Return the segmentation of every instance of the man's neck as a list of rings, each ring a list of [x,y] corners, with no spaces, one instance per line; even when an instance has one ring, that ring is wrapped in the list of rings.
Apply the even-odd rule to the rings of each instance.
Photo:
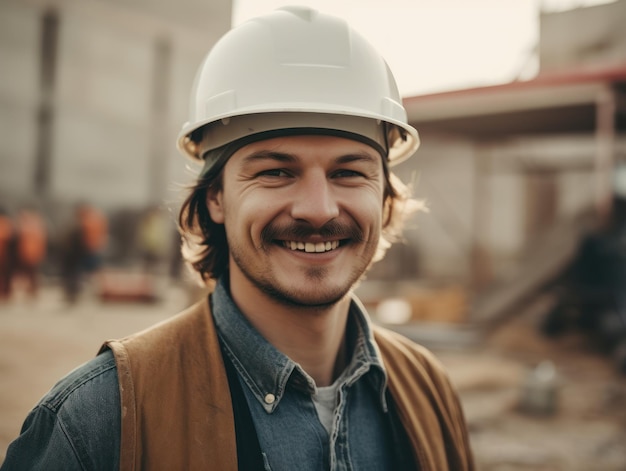
[[[344,371],[349,357],[346,346],[346,328],[350,303],[349,295],[331,306],[311,308],[292,306],[282,303],[255,289],[238,289],[242,286],[235,283],[235,289],[231,286],[231,297],[248,321],[276,348],[301,366],[315,381],[317,386],[328,386]]]

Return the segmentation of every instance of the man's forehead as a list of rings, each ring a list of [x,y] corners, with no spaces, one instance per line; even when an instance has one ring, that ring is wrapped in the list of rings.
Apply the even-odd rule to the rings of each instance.
[[[367,144],[353,139],[328,135],[297,135],[295,136],[282,136],[253,142],[244,146],[236,151],[230,159],[237,158],[252,161],[267,158],[272,158],[278,160],[297,160],[309,157],[322,157],[333,160],[338,159],[383,161],[378,150]]]

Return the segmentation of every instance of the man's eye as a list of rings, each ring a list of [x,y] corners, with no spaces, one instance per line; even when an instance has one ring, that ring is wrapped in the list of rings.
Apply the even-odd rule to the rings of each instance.
[[[281,177],[288,177],[289,175],[287,172],[282,169],[268,169],[270,170],[265,170],[258,173],[258,176]]]
[[[345,178],[356,177],[360,177],[364,176],[363,173],[353,170],[344,169],[335,172],[334,175],[335,178]]]

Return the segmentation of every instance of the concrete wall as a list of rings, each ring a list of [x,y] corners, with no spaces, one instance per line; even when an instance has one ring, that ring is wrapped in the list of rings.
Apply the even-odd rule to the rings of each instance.
[[[78,200],[88,200],[106,209],[143,207],[149,204],[176,200],[178,186],[191,180],[186,162],[175,149],[175,139],[182,123],[186,121],[190,87],[201,59],[215,41],[230,28],[232,4],[230,0],[206,2],[188,0],[173,2],[146,0],[99,2],[93,0],[56,2],[6,0],[0,3],[0,62],[3,71],[0,83],[0,197],[16,205],[33,201],[38,195],[49,203],[69,204]],[[42,18],[50,3],[58,21],[55,47],[48,45],[55,53],[53,73],[42,80]],[[36,185],[36,172],[43,156],[37,146],[42,138],[42,127],[37,123],[43,109],[50,111],[51,134],[46,143],[44,159],[49,165],[44,178],[46,185]],[[46,79],[51,90],[46,94]]]
[[[467,277],[469,268],[466,254],[470,248],[474,230],[475,168],[474,149],[470,141],[446,137],[430,136],[422,139],[422,143],[416,155],[393,169],[404,182],[412,182],[414,197],[425,202],[428,212],[420,212],[410,220],[404,233],[407,243],[416,250],[418,269],[419,276],[438,279],[461,278]]]
[[[593,209],[594,201],[593,166],[595,142],[593,136],[532,136],[517,140],[505,139],[488,143],[482,143],[451,136],[427,136],[415,157],[393,169],[405,181],[414,181],[414,195],[426,202],[430,212],[417,214],[410,222],[404,234],[410,249],[404,249],[402,256],[394,257],[393,252],[381,263],[393,265],[396,270],[401,263],[415,263],[420,277],[438,280],[469,281],[483,274],[490,279],[501,278],[516,270],[533,247],[540,243],[541,239],[558,225],[577,218]],[[392,272],[383,268],[378,268],[379,273]]]
[[[2,70],[0,82],[0,199],[6,201],[9,196],[27,192],[32,189],[33,169],[35,149],[36,117],[39,95],[39,36],[40,14],[39,9],[16,3],[2,2],[0,6],[0,66]]]
[[[578,67],[582,65],[591,66],[598,65],[623,64],[626,59],[626,28],[624,24],[626,20],[626,0],[620,0],[613,3],[553,13],[542,13],[540,17],[540,41],[539,45],[540,67],[542,71],[553,70],[564,68]]]

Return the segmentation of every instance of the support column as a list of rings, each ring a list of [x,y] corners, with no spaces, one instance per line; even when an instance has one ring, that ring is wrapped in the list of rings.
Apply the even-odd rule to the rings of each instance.
[[[149,134],[150,140],[150,155],[148,172],[149,178],[149,195],[150,203],[154,205],[160,205],[163,201],[165,195],[167,182],[167,161],[172,143],[168,138],[168,125],[170,78],[172,58],[171,44],[167,38],[158,37],[155,44],[155,57],[153,71],[152,118],[150,123],[151,127]]]
[[[48,200],[50,196],[51,173],[53,156],[52,152],[55,110],[55,84],[57,64],[59,19],[58,12],[52,8],[46,10],[42,16],[41,27],[40,60],[40,95],[37,119],[36,151],[33,181],[34,193],[44,200]]]
[[[613,89],[608,84],[599,94],[596,100],[596,127],[595,131],[596,145],[596,150],[594,166],[594,199],[598,224],[603,227],[610,222],[613,202],[613,172],[615,148],[615,121],[616,99]]]
[[[476,291],[484,288],[491,281],[492,275],[491,258],[487,244],[491,213],[491,196],[489,179],[491,172],[491,147],[483,144],[477,144],[475,154],[474,190],[473,215],[473,241],[470,254],[471,284]]]

